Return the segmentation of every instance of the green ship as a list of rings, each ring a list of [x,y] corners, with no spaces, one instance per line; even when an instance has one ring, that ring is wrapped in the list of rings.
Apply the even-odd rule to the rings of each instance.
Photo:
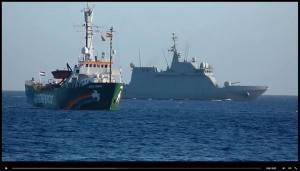
[[[73,69],[67,64],[67,70],[58,70],[52,71],[53,79],[49,79],[47,83],[42,83],[42,81],[35,81],[34,78],[25,81],[25,92],[28,103],[35,107],[41,107],[51,109],[95,110],[117,110],[121,97],[123,86],[121,79],[121,68],[117,69],[113,69],[112,66],[114,64],[113,57],[115,54],[115,50],[112,50],[112,42],[114,27],[111,27],[109,31],[106,33],[106,37],[109,38],[110,50],[108,57],[103,51],[100,57],[92,55],[94,49],[92,44],[93,36],[93,27],[99,27],[92,24],[93,16],[93,8],[88,6],[83,9],[85,22],[82,26],[85,28],[85,47],[82,48],[82,55],[78,58],[78,63]],[[45,72],[40,71],[40,77],[44,76]],[[105,38],[101,35],[102,40],[105,41]]]

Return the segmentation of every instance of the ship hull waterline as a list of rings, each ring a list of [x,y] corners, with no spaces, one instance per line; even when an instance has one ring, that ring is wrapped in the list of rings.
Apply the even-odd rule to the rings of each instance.
[[[196,89],[187,92],[187,88],[181,88],[183,89],[178,88],[173,91],[172,88],[168,89],[156,89],[144,87],[143,91],[137,91],[137,89],[132,87],[129,85],[125,85],[124,90],[122,94],[122,99],[147,99],[170,100],[168,99],[177,100],[223,100],[246,101],[251,101],[256,99],[260,96],[266,91],[268,90],[268,86],[233,86],[218,88],[212,88],[201,91]]]

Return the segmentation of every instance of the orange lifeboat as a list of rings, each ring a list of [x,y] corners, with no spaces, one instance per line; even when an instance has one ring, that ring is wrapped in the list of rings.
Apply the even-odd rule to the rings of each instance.
[[[72,71],[66,70],[55,70],[57,71],[53,71],[51,72],[54,77],[54,78],[59,79],[64,79],[69,77]]]

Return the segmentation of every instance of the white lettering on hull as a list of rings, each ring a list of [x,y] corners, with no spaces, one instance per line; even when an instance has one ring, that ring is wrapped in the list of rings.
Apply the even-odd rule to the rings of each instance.
[[[92,89],[97,88],[102,88],[102,85],[89,85],[88,88]]]
[[[53,99],[54,95],[39,94],[34,94],[34,102],[36,103],[51,104],[53,103]]]

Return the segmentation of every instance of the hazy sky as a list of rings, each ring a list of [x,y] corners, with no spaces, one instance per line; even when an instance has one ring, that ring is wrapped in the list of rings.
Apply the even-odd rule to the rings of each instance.
[[[197,63],[206,62],[213,66],[215,77],[219,85],[223,85],[224,81],[239,81],[243,85],[267,85],[270,89],[264,94],[269,95],[298,95],[298,2],[176,2],[96,2],[94,8],[94,17],[93,24],[104,28],[99,30],[104,33],[112,26],[116,26],[113,47],[117,50],[116,61],[116,67],[123,67],[123,82],[128,83],[131,77],[131,69],[129,65],[132,61],[137,67],[139,63],[139,49],[143,66],[156,66],[159,70],[167,67],[162,50],[163,49],[170,64],[173,54],[166,52],[172,45],[171,34],[175,33],[178,37],[178,48],[184,56],[188,45],[188,61],[193,57],[197,57]],[[43,69],[46,73],[44,80],[52,77],[50,71],[66,68],[67,61],[73,67],[77,62],[81,49],[85,45],[83,29],[73,26],[84,24],[84,18],[82,10],[86,3],[80,2],[66,2],[62,3],[46,2],[7,2],[2,4],[2,90],[24,90],[25,81],[34,77],[38,79],[38,72]],[[100,40],[100,34],[96,33],[94,47],[96,52],[108,48]]]

